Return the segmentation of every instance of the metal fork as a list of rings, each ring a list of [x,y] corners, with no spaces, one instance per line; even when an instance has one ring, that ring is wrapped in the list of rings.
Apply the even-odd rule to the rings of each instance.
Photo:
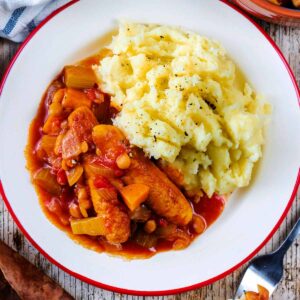
[[[240,284],[234,298],[236,300],[243,296],[245,291],[257,291],[257,286],[258,284],[268,289],[270,295],[273,293],[280,281],[283,275],[283,259],[287,251],[293,242],[300,234],[300,217],[297,222],[285,240],[277,250],[269,254],[260,256],[253,259],[250,263],[243,276]]]

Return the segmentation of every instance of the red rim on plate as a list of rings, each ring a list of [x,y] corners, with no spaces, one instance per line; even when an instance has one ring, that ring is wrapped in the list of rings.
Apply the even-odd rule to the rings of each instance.
[[[217,276],[190,286],[170,290],[154,291],[141,291],[125,289],[108,285],[83,276],[70,270],[55,260],[48,254],[36,243],[25,229],[15,214],[5,194],[3,185],[0,180],[0,193],[2,196],[8,210],[19,228],[34,247],[52,263],[64,271],[77,278],[88,283],[104,289],[110,290],[114,292],[136,295],[149,296],[160,296],[180,293],[203,287],[223,278],[231,273],[248,261],[264,246],[277,230],[287,214],[292,205],[294,199],[296,195],[300,182],[300,170],[299,170],[292,194],[286,207],[282,215],[271,232],[269,234],[261,243],[257,248],[252,251],[249,255],[240,262],[231,268]],[[11,61],[0,83],[0,97],[5,83],[10,71],[19,55],[27,44],[38,31],[43,26],[56,15],[65,9],[79,1],[80,0],[73,0],[60,8],[51,14],[36,27],[23,43]],[[295,78],[291,69],[283,55],[273,40],[267,35],[265,31],[243,12],[225,0],[219,0],[238,12],[251,22],[265,37],[270,43],[278,54],[285,66],[293,83],[298,98],[298,102],[300,106],[300,92]]]

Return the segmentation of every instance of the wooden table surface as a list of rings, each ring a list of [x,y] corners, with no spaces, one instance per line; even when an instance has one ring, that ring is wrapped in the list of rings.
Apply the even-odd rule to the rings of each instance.
[[[203,288],[178,295],[161,297],[143,297],[124,295],[103,290],[87,284],[67,274],[52,264],[46,259],[30,244],[19,230],[8,212],[0,195],[0,239],[13,248],[60,284],[63,288],[77,299],[124,300],[195,300],[206,299],[223,300],[232,298],[245,265],[223,279]],[[297,79],[298,87],[300,83],[300,29],[284,27],[277,25],[271,25],[264,22],[259,22],[262,26],[271,36],[280,48],[288,61]],[[277,290],[273,294],[272,299],[281,300],[293,300],[300,299],[300,249],[298,240],[291,248],[286,255],[284,262],[285,267],[284,278]],[[298,194],[288,215],[277,232],[260,253],[261,254],[272,251],[282,242],[293,225],[300,216],[300,194],[298,189]],[[0,39],[0,78],[19,46],[11,42]],[[249,60],[251,57],[251,53],[249,53]]]

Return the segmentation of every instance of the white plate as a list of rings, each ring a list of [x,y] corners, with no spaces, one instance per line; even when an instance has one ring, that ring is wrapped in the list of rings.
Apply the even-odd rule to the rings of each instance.
[[[300,146],[299,141],[300,123],[298,103],[297,87],[288,66],[279,51],[256,26],[235,10],[221,1],[193,0],[127,0],[113,1],[107,0],[97,1],[87,0],[74,3],[66,9],[62,10],[32,34],[19,52],[4,81],[1,98],[0,125],[0,162],[1,178],[6,196],[6,204],[20,227],[33,244],[53,262],[73,275],[101,287],[118,291],[137,294],[168,294],[202,286],[220,278],[232,271],[256,253],[277,229],[291,204],[290,195],[295,192],[299,163]],[[48,221],[39,206],[37,197],[25,167],[24,150],[27,141],[28,127],[37,110],[41,97],[47,86],[64,65],[74,62],[98,50],[108,40],[102,37],[116,27],[117,19],[125,19],[137,21],[181,26],[220,41],[243,71],[256,90],[264,94],[274,107],[271,123],[268,130],[264,155],[254,180],[249,188],[236,192],[231,198],[222,216],[199,238],[187,249],[183,251],[161,253],[150,259],[129,261],[88,250],[75,243]]]

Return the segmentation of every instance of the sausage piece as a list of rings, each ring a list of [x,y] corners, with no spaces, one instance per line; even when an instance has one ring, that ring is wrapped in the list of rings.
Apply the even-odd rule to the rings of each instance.
[[[80,141],[85,141],[90,142],[91,140],[91,136],[92,130],[95,125],[97,125],[98,122],[92,111],[87,107],[85,106],[81,106],[73,111],[69,116],[68,119],[68,124],[70,129],[74,130],[76,133]]]
[[[122,243],[127,241],[129,237],[130,233],[130,220],[125,207],[124,204],[119,201],[117,197],[117,191],[113,188],[96,188],[93,179],[89,179],[88,182],[90,189],[91,196],[94,208],[97,214],[104,218],[105,230],[105,236],[108,242],[115,243]]]
[[[135,148],[131,148],[132,155],[130,168],[126,170],[125,176],[122,178],[126,184],[137,183],[141,183],[150,187],[150,192],[146,203],[154,212],[172,222],[179,225],[186,225],[192,220],[192,208],[187,200],[181,192],[155,164],[148,159],[141,150]],[[117,158],[111,153],[116,153],[128,145],[124,135],[117,127],[110,125],[99,125],[93,128],[93,141],[102,154],[103,155],[110,158]]]
[[[143,183],[150,187],[150,191],[148,199],[146,203],[154,211],[159,215],[164,217],[171,222],[180,225],[186,225],[192,220],[192,209],[189,203],[183,194],[156,165],[147,158],[142,151],[138,149],[133,149],[133,156],[131,159],[131,165],[123,179],[126,184],[139,183]]]
[[[130,219],[125,206],[122,202],[118,200],[116,188],[113,185],[114,173],[112,168],[102,166],[101,163],[97,163],[97,159],[94,160],[86,158],[84,162],[84,168],[90,190],[91,197],[95,211],[98,215],[104,217],[105,227],[105,236],[108,241],[112,243],[121,243],[126,242],[130,234]],[[113,126],[107,125],[98,125],[93,128],[92,138],[97,147],[100,152],[98,157],[100,161],[105,160],[110,162],[115,155],[118,155],[117,150],[121,146],[118,142],[114,143],[115,140],[119,141],[121,136],[119,134],[118,138],[114,138],[118,132],[112,130]]]
[[[62,141],[62,159],[69,159],[76,158],[81,152],[81,143],[84,141],[91,142],[91,138],[92,128],[98,123],[93,113],[88,107],[83,106],[76,109],[69,115],[68,119],[68,123],[69,129],[65,135]]]

